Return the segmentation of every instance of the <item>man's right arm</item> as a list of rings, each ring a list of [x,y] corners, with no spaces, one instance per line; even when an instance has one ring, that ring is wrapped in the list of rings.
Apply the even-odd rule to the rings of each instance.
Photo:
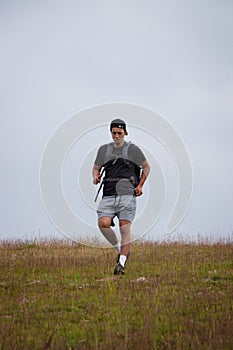
[[[101,179],[100,171],[98,170],[100,170],[100,166],[99,166],[95,164],[94,165],[92,171],[93,180],[93,184],[98,185],[96,184],[100,183]]]
[[[97,185],[101,180],[100,170],[104,163],[104,158],[106,153],[106,149],[107,145],[102,145],[98,150],[96,158],[94,162],[94,165],[92,171],[93,180],[93,184]],[[101,165],[98,165],[99,164]]]

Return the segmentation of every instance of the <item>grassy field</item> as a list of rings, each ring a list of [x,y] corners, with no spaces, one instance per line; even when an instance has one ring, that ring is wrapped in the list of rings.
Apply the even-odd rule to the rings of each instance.
[[[113,270],[115,263],[115,251],[110,249],[99,249],[65,243],[52,242],[25,244],[8,242],[0,245],[0,295],[1,299],[0,314],[0,349],[136,349],[217,349],[233,349],[233,244],[191,244],[171,243],[163,244],[137,243],[132,245],[125,276],[113,276]]]

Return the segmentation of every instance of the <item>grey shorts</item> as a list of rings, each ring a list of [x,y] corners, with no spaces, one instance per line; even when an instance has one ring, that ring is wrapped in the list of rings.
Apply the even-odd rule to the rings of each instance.
[[[136,197],[132,195],[121,195],[117,196],[106,196],[102,198],[97,209],[98,218],[105,217],[105,216],[113,218],[117,216],[119,220],[126,220],[132,222],[135,216],[136,210]]]

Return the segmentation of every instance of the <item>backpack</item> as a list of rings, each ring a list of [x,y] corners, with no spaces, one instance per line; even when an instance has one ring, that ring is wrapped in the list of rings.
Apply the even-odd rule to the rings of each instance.
[[[132,142],[125,142],[123,146],[122,153],[121,155],[114,155],[113,152],[114,143],[112,142],[107,145],[107,148],[104,159],[104,163],[102,166],[101,176],[102,176],[105,170],[105,167],[108,162],[112,160],[113,160],[112,164],[114,165],[119,158],[123,158],[126,163],[129,164],[130,164],[130,162],[128,158],[128,150],[131,143]],[[141,168],[135,164],[135,173],[136,177],[133,180],[134,186],[135,188],[138,184],[140,180],[141,174]],[[95,203],[97,199],[100,191],[103,185],[106,180],[106,178],[104,178],[100,184],[98,191],[95,198]],[[112,223],[111,226],[114,226],[114,223]]]
[[[130,164],[130,161],[128,155],[129,145],[130,147],[131,143],[129,140],[129,142],[125,142],[122,149],[122,154],[118,155],[113,154],[114,142],[108,143],[107,148],[104,159],[104,163],[103,167],[105,167],[106,163],[107,163],[112,160],[113,160],[112,165],[114,165],[119,158],[123,159],[126,164]],[[135,164],[135,173],[136,177],[134,180],[134,186],[136,187],[140,180],[141,172],[141,168]]]
[[[105,164],[109,161],[113,159],[113,163],[114,165],[118,158],[123,158],[124,160],[128,160],[128,150],[131,143],[132,142],[125,142],[123,146],[122,153],[121,155],[117,155],[113,154],[114,144],[113,142],[109,143],[108,142],[107,149],[104,160],[104,164]]]

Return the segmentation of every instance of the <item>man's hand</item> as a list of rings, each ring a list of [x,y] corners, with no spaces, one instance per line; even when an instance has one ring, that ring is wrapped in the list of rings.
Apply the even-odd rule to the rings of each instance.
[[[100,173],[97,173],[93,179],[93,184],[98,185],[96,184],[100,183],[101,179],[101,177]]]
[[[93,180],[93,184],[98,185],[96,184],[100,183],[101,179],[100,167],[94,164],[92,171]]]
[[[137,196],[141,196],[143,194],[142,190],[142,186],[138,185],[135,189],[135,195]]]

